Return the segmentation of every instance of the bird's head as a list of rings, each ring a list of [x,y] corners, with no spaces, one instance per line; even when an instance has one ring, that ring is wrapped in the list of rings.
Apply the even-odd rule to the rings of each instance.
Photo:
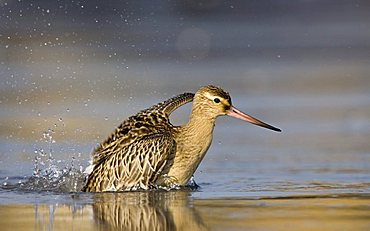
[[[212,85],[208,85],[200,88],[196,93],[194,99],[194,105],[199,113],[204,113],[211,117],[216,118],[216,117],[226,115],[243,120],[256,125],[276,131],[280,132],[280,129],[265,123],[253,117],[242,112],[236,108],[232,106],[231,98],[229,93],[218,87]]]

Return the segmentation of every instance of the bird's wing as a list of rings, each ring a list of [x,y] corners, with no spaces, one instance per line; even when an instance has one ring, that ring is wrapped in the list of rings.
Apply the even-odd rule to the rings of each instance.
[[[194,94],[192,93],[183,93],[142,111],[135,115],[130,117],[118,126],[114,132],[103,142],[95,149],[92,155],[92,164],[94,165],[109,157],[112,153],[116,153],[126,145],[130,145],[145,136],[149,134],[157,133],[164,129],[165,131],[169,125],[171,126],[169,122],[169,115],[179,107],[193,100]]]
[[[158,105],[159,110],[161,110],[168,116],[175,110],[181,106],[192,101],[193,101],[194,95],[194,93],[185,93],[178,95]]]
[[[95,165],[93,170],[88,177],[86,184],[82,191],[127,191],[137,189],[147,189],[151,186],[166,167],[172,163],[175,153],[176,145],[175,141],[169,133],[165,132],[145,136],[142,138],[124,147],[116,152],[106,156],[106,158],[101,158],[100,162]]]

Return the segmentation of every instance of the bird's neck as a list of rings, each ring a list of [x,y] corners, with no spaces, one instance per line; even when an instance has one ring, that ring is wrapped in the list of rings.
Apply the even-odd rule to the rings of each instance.
[[[178,136],[178,141],[180,145],[184,149],[181,151],[184,155],[202,159],[204,155],[211,143],[212,139],[212,135],[215,123],[216,117],[211,116],[206,113],[202,112],[202,110],[198,108],[193,108],[190,117],[189,122],[185,125],[180,128]]]
[[[184,127],[184,131],[189,139],[193,138],[194,139],[203,139],[209,137],[211,138],[215,123],[216,117],[209,116],[206,112],[202,112],[200,108],[193,108],[190,116],[189,121]]]
[[[189,122],[185,125],[177,128],[177,132],[175,134],[175,139],[177,144],[176,155],[174,159],[173,167],[168,174],[175,177],[180,185],[185,185],[193,174],[202,160],[206,153],[212,141],[212,134],[215,123],[215,118],[206,115],[206,113],[198,114],[202,111],[193,108],[192,111]]]

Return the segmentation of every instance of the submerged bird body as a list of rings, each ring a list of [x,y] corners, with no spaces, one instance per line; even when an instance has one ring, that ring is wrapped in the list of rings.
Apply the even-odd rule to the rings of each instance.
[[[170,188],[177,186],[183,186],[187,184],[206,153],[212,141],[212,134],[216,118],[222,115],[229,115],[276,131],[280,130],[243,113],[232,106],[229,94],[220,88],[211,85],[200,88],[195,94],[185,93],[153,106],[130,117],[125,121],[94,151],[92,164],[87,171],[89,174],[85,185],[82,191],[98,192],[105,191],[125,191],[163,187]],[[193,100],[191,116],[188,123],[182,126],[175,126],[170,123],[169,118],[170,114],[179,107]]]

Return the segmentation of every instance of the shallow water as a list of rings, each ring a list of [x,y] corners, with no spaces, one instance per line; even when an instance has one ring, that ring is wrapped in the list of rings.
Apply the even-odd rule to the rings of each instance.
[[[241,7],[248,12],[210,11],[202,14],[179,12],[168,6],[147,15],[134,10],[144,6],[130,5],[132,13],[126,26],[122,26],[122,18],[105,6],[95,17],[80,12],[81,6],[53,11],[45,2],[39,8],[12,1],[6,4],[0,2],[2,15],[9,15],[0,30],[0,76],[0,226],[2,230],[269,230],[370,230],[370,224],[370,64],[370,34],[367,2],[336,4],[335,10],[325,4],[315,8],[309,0],[303,8],[295,3],[289,11],[280,6],[266,15],[263,4],[250,6],[239,3],[232,7]],[[195,174],[195,180],[201,187],[195,190],[90,194],[78,192],[83,183],[83,170],[87,166],[91,151],[101,141],[124,119],[138,111],[182,92],[195,91],[201,86],[209,83],[220,85],[230,92],[234,105],[241,110],[282,129],[283,133],[277,133],[230,118],[219,118],[215,127],[213,143],[205,158]],[[171,116],[173,124],[185,124],[190,109],[188,105]],[[124,7],[110,3],[118,11]],[[32,20],[45,20],[35,26]],[[170,15],[166,10],[175,10]]]
[[[327,195],[255,197],[251,196],[200,199],[185,190],[175,192],[146,192],[124,193],[74,194],[52,195],[48,193],[43,196],[52,197],[55,202],[46,202],[35,198],[38,203],[14,204],[0,205],[1,224],[4,230],[27,230],[31,229],[38,230],[226,230],[244,230],[248,229],[257,230],[349,230],[369,230],[369,221],[370,199],[368,195],[357,194]],[[22,221],[18,222],[20,214],[22,214]]]

